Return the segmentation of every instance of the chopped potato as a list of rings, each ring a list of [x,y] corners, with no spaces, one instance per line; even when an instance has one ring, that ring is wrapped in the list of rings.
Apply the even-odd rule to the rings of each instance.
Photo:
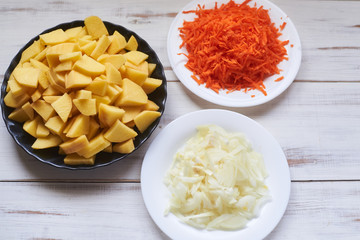
[[[4,101],[8,107],[15,108],[7,117],[11,120],[23,123],[23,130],[35,138],[32,148],[39,149],[59,147],[59,154],[65,154],[64,163],[70,165],[94,165],[96,154],[102,151],[128,154],[135,150],[134,138],[141,133],[161,115],[156,104],[148,99],[148,94],[154,91],[162,84],[162,80],[151,78],[151,73],[156,69],[156,64],[148,62],[148,55],[138,50],[138,43],[134,35],[127,39],[116,30],[111,36],[101,19],[95,16],[90,16],[84,20],[85,27],[75,27],[65,30],[59,29],[40,35],[40,39],[32,43],[28,48],[23,51],[19,65],[15,67],[8,81],[7,90]]]

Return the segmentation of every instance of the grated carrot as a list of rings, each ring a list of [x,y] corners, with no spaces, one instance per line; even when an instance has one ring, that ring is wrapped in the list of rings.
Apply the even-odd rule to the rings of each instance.
[[[219,8],[216,2],[214,9],[205,9],[205,6],[198,5],[197,10],[184,11],[185,14],[194,13],[197,15],[193,21],[184,21],[183,26],[179,28],[181,37],[183,41],[179,48],[185,47],[188,53],[184,55],[189,59],[185,66],[194,73],[192,77],[200,86],[202,84],[218,93],[220,89],[228,92],[240,90],[247,90],[259,89],[264,95],[268,95],[265,90],[264,79],[274,74],[279,74],[280,70],[277,66],[280,62],[287,59],[287,52],[285,47],[290,41],[281,41],[277,38],[281,35],[278,28],[272,23],[267,10],[257,6],[251,7],[247,4],[252,0],[247,0],[240,4],[231,0],[226,4],[222,4]]]
[[[287,23],[285,22],[283,22],[280,26],[280,30],[283,30],[285,27]]]
[[[278,82],[284,79],[284,76],[282,76],[280,77],[273,81]]]

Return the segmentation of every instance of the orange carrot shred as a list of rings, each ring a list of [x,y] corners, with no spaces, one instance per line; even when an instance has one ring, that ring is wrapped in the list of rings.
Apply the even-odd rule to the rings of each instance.
[[[283,30],[285,28],[286,24],[286,22],[283,22],[280,26],[280,30]]]
[[[273,81],[278,82],[284,79],[284,77],[282,76]]]
[[[250,7],[248,4],[251,0],[245,0],[242,4],[237,4],[232,0],[226,4],[216,5],[211,9],[205,9],[205,6],[198,5],[196,10],[184,11],[184,15],[192,13],[197,15],[193,21],[184,21],[183,26],[179,28],[182,41],[180,48],[185,47],[188,53],[184,55],[189,59],[185,66],[194,73],[192,77],[198,84],[202,84],[218,93],[221,90],[227,90],[227,93],[242,90],[246,91],[256,89],[267,95],[265,89],[264,80],[271,75],[278,74],[280,71],[277,66],[280,62],[287,59],[287,52],[285,47],[290,41],[282,41],[278,39],[281,34],[269,17],[268,11],[261,6]],[[285,22],[280,26],[285,27]]]

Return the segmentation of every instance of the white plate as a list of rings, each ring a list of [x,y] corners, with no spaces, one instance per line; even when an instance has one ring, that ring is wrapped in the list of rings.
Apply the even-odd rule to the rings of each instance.
[[[162,231],[168,235],[171,239],[196,239],[200,240],[223,239],[262,239],[272,231],[278,223],[283,215],[288,203],[290,192],[290,177],[289,170],[286,158],[280,146],[271,134],[255,121],[245,116],[238,113],[226,110],[203,110],[194,112],[181,116],[166,126],[157,136],[151,144],[144,158],[141,171],[141,188],[145,204],[152,218]],[[164,217],[164,212],[169,200],[169,193],[167,187],[163,184],[163,179],[173,160],[173,156],[178,149],[184,145],[186,141],[196,133],[196,127],[205,124],[216,124],[228,131],[244,132],[251,142],[254,150],[259,152],[263,155],[265,164],[269,174],[266,183],[269,189],[272,200],[264,206],[259,217],[254,219],[249,222],[246,228],[236,231],[224,231],[216,230],[212,231],[204,230],[200,230],[183,223],[175,216],[171,213]]]
[[[186,5],[176,16],[172,23],[168,34],[167,45],[168,55],[170,62],[172,68],[179,80],[192,92],[202,98],[210,102],[224,106],[235,107],[247,107],[262,104],[271,100],[279,95],[288,88],[295,78],[300,66],[301,60],[301,45],[299,36],[294,25],[288,16],[278,7],[267,0],[258,0],[252,1],[248,4],[252,7],[255,3],[259,6],[264,6],[264,9],[268,9],[272,20],[278,28],[284,21],[287,23],[279,39],[283,41],[288,39],[290,43],[284,47],[287,49],[289,60],[281,62],[278,67],[283,70],[280,75],[274,75],[263,81],[266,87],[267,97],[257,90],[253,90],[246,93],[242,91],[237,91],[227,94],[225,89],[218,94],[202,85],[199,86],[191,77],[192,72],[186,68],[187,58],[183,55],[178,55],[178,53],[187,53],[185,47],[178,49],[182,42],[179,32],[179,27],[182,27],[184,20],[189,21],[193,20],[196,14],[183,14],[183,11],[196,9],[198,4],[205,5],[206,8],[213,8],[216,2],[218,2],[218,6],[230,0],[195,0]],[[283,80],[278,82],[273,81],[281,76],[285,76]],[[236,0],[235,3],[242,3],[243,1]],[[293,43],[293,47],[289,46]]]

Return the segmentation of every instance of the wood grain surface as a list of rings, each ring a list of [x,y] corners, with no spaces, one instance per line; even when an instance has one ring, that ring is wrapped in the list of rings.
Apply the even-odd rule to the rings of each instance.
[[[158,55],[164,66],[168,84],[168,96],[165,112],[159,126],[148,141],[129,158],[106,167],[85,171],[72,171],[54,168],[31,158],[15,144],[1,119],[0,129],[0,239],[169,239],[150,218],[141,196],[140,173],[143,157],[151,142],[166,125],[181,115],[196,110],[217,108],[235,111],[254,119],[266,128],[278,141],[285,153],[290,168],[292,187],[290,200],[286,213],[277,227],[266,239],[360,239],[360,45],[360,0],[272,0],[291,18],[300,35],[303,57],[300,70],[293,84],[281,95],[269,103],[249,108],[225,108],[205,101],[194,95],[183,86],[172,70],[168,59],[166,44],[169,27],[176,14],[190,1],[146,0],[76,0],[35,0],[17,1],[0,1],[0,27],[2,34],[0,57],[0,76],[1,82],[10,62],[22,46],[39,33],[60,23],[83,19],[90,15],[97,15],[103,19],[123,26],[137,33],[149,43]]]

